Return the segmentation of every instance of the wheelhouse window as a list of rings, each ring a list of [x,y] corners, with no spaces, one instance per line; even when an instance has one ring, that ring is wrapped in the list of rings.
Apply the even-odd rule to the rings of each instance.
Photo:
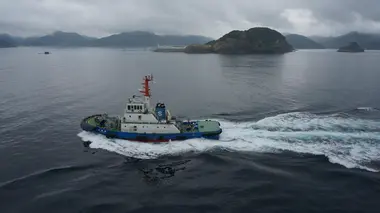
[[[132,111],[137,110],[142,111],[143,110],[143,106],[141,105],[128,105],[127,107],[128,111]]]

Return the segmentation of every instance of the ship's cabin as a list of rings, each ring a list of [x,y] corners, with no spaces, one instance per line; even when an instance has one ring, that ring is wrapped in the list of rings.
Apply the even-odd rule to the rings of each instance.
[[[136,96],[134,94],[133,98],[129,98],[125,109],[125,113],[146,113],[148,112],[148,108],[146,103],[140,98],[142,97]]]
[[[147,111],[146,105],[145,104],[129,103],[128,103],[126,107],[126,112],[129,113],[146,113]]]

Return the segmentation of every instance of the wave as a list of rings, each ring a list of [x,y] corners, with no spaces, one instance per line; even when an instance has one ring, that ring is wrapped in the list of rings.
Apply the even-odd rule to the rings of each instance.
[[[356,108],[356,110],[363,111],[367,111],[371,112],[375,111],[379,111],[379,109],[372,107],[360,107]]]
[[[185,153],[198,153],[209,152],[215,150],[221,150],[237,152],[263,152],[276,153],[286,151],[326,156],[330,162],[342,165],[348,168],[359,168],[378,173],[378,169],[370,167],[371,162],[380,160],[380,122],[368,120],[335,116],[336,115],[317,115],[309,113],[304,113],[296,112],[294,113],[287,113],[265,118],[255,122],[244,122],[238,123],[220,120],[221,125],[224,131],[221,135],[220,140],[193,139],[185,141],[180,141],[157,144],[133,142],[119,139],[107,139],[106,137],[87,132],[81,132],[77,135],[84,141],[91,141],[90,148],[103,149],[126,156],[143,159],[152,159],[167,155],[179,155]]]
[[[5,189],[3,188],[9,189],[18,188],[22,188],[25,183],[25,182],[40,179],[44,179],[57,175],[68,174],[72,172],[83,171],[89,169],[95,168],[97,165],[83,165],[79,166],[67,166],[50,168],[45,170],[40,171],[18,178],[11,180],[6,182],[0,183],[0,189]]]

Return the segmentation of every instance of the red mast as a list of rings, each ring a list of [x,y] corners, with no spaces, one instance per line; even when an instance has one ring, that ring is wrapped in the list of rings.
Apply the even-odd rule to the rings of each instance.
[[[150,81],[153,81],[153,75],[147,75],[149,76],[145,76],[143,79],[143,90],[140,90],[140,92],[144,94],[145,97],[149,97],[151,96],[149,84]]]

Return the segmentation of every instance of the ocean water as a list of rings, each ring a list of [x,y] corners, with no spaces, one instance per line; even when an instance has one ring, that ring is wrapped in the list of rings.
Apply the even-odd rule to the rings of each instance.
[[[358,54],[338,53],[333,50],[304,50],[282,55],[260,55],[236,56],[208,54],[204,55],[190,55],[179,53],[156,53],[141,49],[71,48],[13,48],[0,50],[0,212],[193,212],[378,212],[380,189],[380,74],[380,51],[369,51]],[[220,140],[191,139],[186,141],[155,144],[133,142],[105,137],[82,131],[79,126],[81,119],[89,115],[98,113],[121,114],[129,97],[137,93],[143,76],[152,73],[155,79],[152,89],[153,101],[165,102],[172,114],[185,119],[217,119],[223,128]],[[45,51],[52,51],[50,55],[38,54]]]

